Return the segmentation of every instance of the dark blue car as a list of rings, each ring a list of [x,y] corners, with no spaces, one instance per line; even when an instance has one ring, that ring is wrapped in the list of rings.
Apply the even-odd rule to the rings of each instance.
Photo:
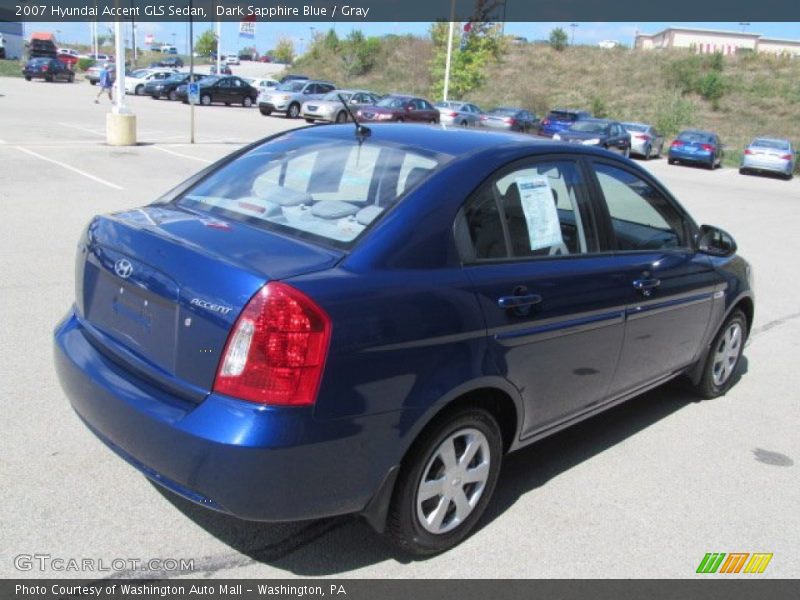
[[[147,207],[93,218],[79,243],[76,268],[76,303],[55,331],[55,361],[60,381],[79,418],[108,446],[153,481],[203,506],[250,520],[285,521],[358,513],[409,552],[428,555],[454,546],[474,528],[494,490],[504,455],[682,374],[704,398],[724,394],[732,384],[755,310],[748,266],[725,231],[697,224],[652,175],[628,160],[599,149],[484,131],[376,125],[371,132],[344,125],[288,131],[251,145],[211,166]]]
[[[563,132],[570,128],[576,121],[591,118],[591,114],[587,111],[570,109],[559,109],[552,109],[545,118],[540,121],[538,132],[540,136],[552,138],[555,134]]]

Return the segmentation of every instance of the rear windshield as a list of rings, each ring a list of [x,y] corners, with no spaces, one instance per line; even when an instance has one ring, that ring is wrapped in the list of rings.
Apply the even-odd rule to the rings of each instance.
[[[684,142],[693,143],[713,143],[714,139],[711,135],[700,132],[681,132],[677,139]]]
[[[337,101],[341,102],[339,95],[343,96],[347,102],[354,93],[349,92],[337,91],[333,91],[323,96],[322,100],[327,101]]]
[[[790,150],[790,145],[788,141],[781,140],[765,139],[756,139],[751,143],[751,147],[752,146],[777,150]]]
[[[49,58],[34,58],[30,60],[30,64],[33,65],[37,65],[49,63],[51,59]]]
[[[514,115],[518,112],[518,109],[512,108],[496,108],[491,110],[488,114],[493,115]]]
[[[185,208],[197,209],[235,220],[245,221],[268,229],[346,249],[386,210],[447,160],[448,156],[429,154],[414,148],[385,145],[369,140],[360,145],[354,140],[326,140],[304,137],[299,139],[291,134],[255,148],[220,169],[174,201]]]
[[[607,133],[609,128],[609,124],[605,122],[601,122],[588,120],[581,120],[573,123],[570,127],[570,131],[589,133]]]
[[[408,100],[404,98],[396,97],[388,97],[380,100],[376,105],[380,107],[395,108],[402,108]]]
[[[643,132],[647,131],[648,127],[647,125],[632,123],[622,123],[623,127],[628,131],[639,132]]]
[[[567,121],[572,122],[578,120],[578,114],[573,112],[559,111],[551,111],[548,115],[548,120],[563,121]]]

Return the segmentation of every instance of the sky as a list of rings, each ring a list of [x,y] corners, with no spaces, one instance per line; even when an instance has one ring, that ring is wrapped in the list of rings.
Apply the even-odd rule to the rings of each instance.
[[[426,35],[430,24],[409,22],[381,23],[331,22],[327,21],[320,23],[291,23],[259,22],[256,27],[255,42],[238,36],[238,23],[230,22],[222,23],[222,53],[233,53],[246,46],[255,45],[257,50],[262,53],[274,47],[279,38],[288,37],[294,41],[296,53],[303,53],[313,35],[319,32],[325,32],[333,26],[341,38],[354,29],[359,29],[368,35],[399,34]],[[574,44],[593,44],[603,40],[613,40],[632,45],[636,32],[654,33],[671,26],[678,26],[739,31],[743,29],[739,22],[681,23],[578,22],[574,30]],[[151,23],[137,23],[137,46],[143,47],[145,34],[153,34],[157,43],[175,43],[180,53],[186,53],[189,34],[187,22],[167,22]],[[66,46],[79,43],[88,44],[90,39],[89,23],[61,23],[26,24],[26,32],[36,30],[55,32],[60,44]],[[571,36],[573,32],[569,23],[538,22],[526,23],[513,22],[505,25],[505,34],[524,37],[529,40],[546,39],[553,28],[562,26]],[[800,23],[772,22],[755,22],[744,26],[748,33],[760,33],[770,37],[800,39]],[[195,38],[203,31],[215,25],[214,23],[195,23]],[[108,32],[113,23],[100,23],[100,32]],[[127,28],[126,39],[130,37],[130,25],[126,24]]]

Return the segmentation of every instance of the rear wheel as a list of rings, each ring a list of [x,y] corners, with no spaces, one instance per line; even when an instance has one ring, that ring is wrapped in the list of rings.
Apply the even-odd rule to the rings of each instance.
[[[259,109],[260,113],[264,116],[270,116],[272,112],[270,109],[262,107],[259,107]]]
[[[463,120],[458,124],[463,127],[467,127],[468,126],[468,122],[465,120]]]
[[[68,77],[68,81],[69,83],[73,83],[75,79],[75,77],[74,73],[70,73]]]
[[[211,105],[212,101],[211,96],[207,95],[202,95],[200,98],[200,102],[203,106],[207,106]]]
[[[142,95],[144,92],[144,86],[142,85],[137,85],[135,89],[135,95]]]
[[[644,158],[645,160],[649,160],[651,158],[652,148],[649,144],[644,148]]]
[[[391,503],[388,522],[388,532],[394,542],[404,551],[418,555],[431,555],[453,547],[469,535],[485,510],[495,488],[501,464],[503,447],[500,429],[494,417],[483,409],[467,408],[443,416],[432,423],[415,443],[403,463]]]
[[[173,90],[168,93],[168,99],[172,101],[177,100],[177,92],[174,90]]]
[[[750,172],[745,168],[743,167],[739,169],[739,174],[744,175],[746,175]]]
[[[713,342],[704,367],[701,379],[695,387],[695,391],[702,397],[708,399],[717,397],[726,393],[736,380],[734,376],[741,358],[747,335],[747,322],[744,313],[737,308],[726,320],[720,328]]]
[[[677,161],[675,159],[669,158],[668,159],[668,163],[669,165],[673,165],[676,164]]]
[[[316,121],[314,119],[310,118],[305,118],[305,121],[308,123],[312,124]]]
[[[33,79],[29,76],[26,76],[25,79],[26,81],[30,81]]]
[[[93,80],[89,80],[90,85],[95,86],[97,83],[97,81]]]
[[[297,103],[292,103],[289,107],[286,114],[287,118],[295,119],[298,118],[300,111],[300,107]]]
[[[344,123],[348,121],[348,116],[346,112],[344,111],[340,111],[337,115],[335,121],[339,124]]]
[[[249,96],[245,96],[242,101],[242,105],[247,108],[251,107],[253,103],[252,98]]]

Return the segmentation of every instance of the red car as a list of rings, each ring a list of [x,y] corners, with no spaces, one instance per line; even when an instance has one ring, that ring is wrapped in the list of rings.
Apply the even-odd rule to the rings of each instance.
[[[361,107],[356,113],[356,119],[360,122],[407,122],[439,123],[440,113],[430,102],[422,98],[404,95],[388,95],[374,105]]]
[[[272,62],[272,57],[268,55],[263,55],[265,56],[261,56],[258,60],[263,63],[268,63]]]

